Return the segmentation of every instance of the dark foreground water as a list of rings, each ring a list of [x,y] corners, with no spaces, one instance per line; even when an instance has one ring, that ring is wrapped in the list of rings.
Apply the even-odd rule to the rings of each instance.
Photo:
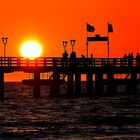
[[[90,139],[101,140],[112,140],[132,139],[139,140],[140,138],[140,95],[119,95],[115,97],[103,97],[97,98],[93,97],[87,98],[72,98],[68,99],[64,98],[48,98],[46,95],[47,89],[43,88],[42,93],[43,98],[38,100],[32,99],[32,90],[27,86],[23,86],[19,83],[10,83],[6,85],[5,90],[6,92],[4,101],[0,103],[0,140],[4,139],[7,140],[11,139],[14,140],[34,140],[39,139],[43,140],[50,139],[57,139],[80,140]]]

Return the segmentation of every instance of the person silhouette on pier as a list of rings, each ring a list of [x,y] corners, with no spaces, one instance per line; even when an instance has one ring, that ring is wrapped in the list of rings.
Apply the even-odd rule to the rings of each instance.
[[[136,66],[140,66],[140,56],[138,52],[137,51],[136,58]]]
[[[130,54],[129,52],[128,57],[128,66],[132,66],[133,64],[133,53]]]
[[[128,66],[131,66],[131,56],[129,52],[128,57]]]
[[[72,51],[70,55],[70,64],[72,67],[76,67],[76,55],[75,51]]]
[[[68,55],[67,51],[65,51],[62,56],[62,65],[63,67],[67,67],[68,63]]]
[[[82,62],[84,68],[86,66],[86,62],[85,57],[82,53],[81,58],[82,56]]]
[[[133,51],[131,54],[131,64],[133,67],[133,58],[134,60]]]
[[[127,55],[125,53],[123,57],[124,65],[126,65],[127,59]]]
[[[93,53],[91,53],[90,58],[91,58],[90,62],[91,68],[93,66],[94,62]]]

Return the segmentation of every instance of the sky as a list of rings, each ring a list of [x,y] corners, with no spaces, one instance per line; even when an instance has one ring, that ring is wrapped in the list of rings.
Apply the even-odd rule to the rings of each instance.
[[[63,49],[62,45],[62,41],[65,40],[75,39],[76,41],[74,48],[78,57],[81,57],[81,53],[82,54],[86,55],[86,46],[85,44],[87,35],[86,28],[86,23],[92,24],[95,28],[95,31],[92,33],[88,33],[88,36],[95,36],[95,34],[99,34],[102,36],[107,36],[107,24],[108,22],[112,24],[114,32],[109,34],[110,42],[110,57],[122,57],[124,53],[129,53],[133,52],[135,56],[135,54],[140,51],[140,43],[139,38],[140,26],[140,0],[101,0],[41,0],[2,0],[0,6],[0,38],[5,37],[9,37],[8,43],[6,49],[6,56],[21,56],[20,52],[20,48],[22,44],[28,40],[36,40],[42,44],[43,52],[42,56],[47,57],[62,56]],[[107,42],[89,42],[89,56],[92,52],[94,57],[107,57]],[[9,74],[5,76],[6,81],[16,79],[17,80],[22,78],[23,74]],[[0,40],[0,56],[4,56],[3,49],[4,48],[2,43]],[[69,42],[66,48],[69,54],[72,49]]]

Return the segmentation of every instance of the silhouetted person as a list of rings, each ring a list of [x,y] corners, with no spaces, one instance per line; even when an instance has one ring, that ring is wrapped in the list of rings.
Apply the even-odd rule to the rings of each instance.
[[[66,50],[63,54],[62,61],[62,66],[63,66],[67,67],[68,63],[68,54]]]
[[[133,66],[133,58],[134,60],[133,51],[131,54],[131,66]]]
[[[70,53],[70,58],[71,60],[75,60],[76,59],[76,55],[75,51],[72,51],[71,55]]]
[[[128,57],[128,66],[131,66],[131,56],[129,52]]]
[[[140,66],[140,56],[138,52],[137,51],[136,58],[136,66]]]
[[[75,67],[76,65],[76,55],[75,51],[72,51],[71,55],[70,53],[70,62],[71,66]]]
[[[130,54],[129,52],[128,57],[128,66],[132,66],[133,64],[133,53]]]
[[[127,56],[128,55],[124,54],[123,59],[125,66],[127,61]]]

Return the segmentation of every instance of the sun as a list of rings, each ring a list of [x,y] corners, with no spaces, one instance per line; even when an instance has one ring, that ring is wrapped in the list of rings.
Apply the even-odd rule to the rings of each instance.
[[[36,58],[41,56],[42,52],[42,46],[36,41],[26,41],[28,42],[24,42],[21,46],[20,52],[23,57],[32,58]]]

